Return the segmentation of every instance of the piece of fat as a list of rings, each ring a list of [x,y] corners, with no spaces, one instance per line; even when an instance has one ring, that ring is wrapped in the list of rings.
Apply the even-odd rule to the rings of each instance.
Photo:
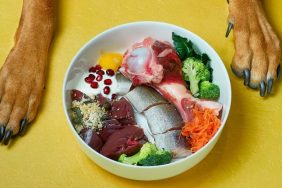
[[[151,107],[155,105],[162,104],[166,104],[169,102],[161,96],[159,93],[152,88],[148,86],[139,86],[137,87],[136,87],[125,95],[125,96],[128,100],[139,113],[141,113]]]
[[[159,134],[164,133],[167,131],[175,129],[180,129],[183,125],[183,120],[175,106],[170,104],[163,104],[155,106],[154,106],[143,112],[146,118],[152,133],[155,134]]]
[[[188,147],[185,141],[185,137],[184,139],[181,135],[180,136],[181,132],[180,130],[174,130],[161,134],[153,135],[154,137],[155,142],[156,146],[160,149],[164,149],[173,153],[175,159],[176,158],[180,158],[188,156],[192,154],[191,150]]]
[[[116,75],[117,85],[116,89],[116,93],[120,95],[124,95],[129,92],[132,86],[132,82],[127,78],[120,73],[117,73]]]

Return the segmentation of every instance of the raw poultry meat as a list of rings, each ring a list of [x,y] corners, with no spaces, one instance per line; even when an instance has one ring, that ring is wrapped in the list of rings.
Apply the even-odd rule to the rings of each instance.
[[[125,53],[120,71],[123,75],[127,77],[132,81],[134,86],[144,84],[151,86],[163,95],[163,97],[175,105],[182,117],[185,122],[189,122],[193,117],[192,109],[196,106],[202,108],[206,108],[213,109],[218,116],[223,106],[219,102],[201,100],[193,97],[187,89],[186,84],[182,77],[181,62],[176,52],[170,44],[166,42],[162,42],[149,37],[140,42],[135,44]]]

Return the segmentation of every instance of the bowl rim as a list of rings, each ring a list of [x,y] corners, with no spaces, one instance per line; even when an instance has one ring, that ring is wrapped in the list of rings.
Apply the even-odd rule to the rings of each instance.
[[[93,37],[81,47],[72,59],[68,67],[64,77],[62,95],[63,93],[63,101],[64,111],[67,118],[68,124],[76,138],[88,149],[93,152],[99,157],[115,165],[120,165],[127,168],[140,169],[159,169],[176,165],[184,162],[196,157],[206,150],[208,146],[212,144],[215,139],[219,138],[222,131],[225,126],[227,119],[228,119],[231,107],[232,97],[231,81],[226,68],[222,60],[218,54],[212,46],[206,41],[196,34],[185,28],[172,24],[164,22],[156,21],[138,21],[136,22],[131,22],[117,25],[106,30]],[[186,157],[179,159],[178,160],[164,165],[154,166],[140,166],[121,163],[117,161],[108,158],[104,156],[90,147],[90,146],[85,143],[75,130],[69,117],[66,102],[66,85],[68,76],[71,69],[73,65],[77,60],[81,53],[87,48],[92,45],[94,41],[115,30],[133,26],[143,25],[147,25],[149,24],[166,26],[180,30],[191,35],[199,41],[207,46],[209,51],[215,54],[220,61],[219,63],[223,66],[224,70],[223,72],[224,76],[228,83],[226,87],[229,92],[229,97],[228,95],[229,100],[225,107],[226,109],[226,114],[224,118],[221,122],[221,126],[213,137],[209,141],[209,142],[196,152]]]

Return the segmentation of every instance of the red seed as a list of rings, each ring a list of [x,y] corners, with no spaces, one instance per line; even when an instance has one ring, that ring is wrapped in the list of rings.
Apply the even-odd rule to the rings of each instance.
[[[107,85],[111,85],[112,84],[112,80],[110,79],[106,79],[105,81],[104,79],[104,84]]]
[[[99,75],[104,75],[106,73],[102,70],[98,70],[96,73]]]
[[[98,82],[92,82],[91,85],[91,87],[95,89],[99,87],[99,86]]]
[[[117,95],[116,94],[112,94],[111,100],[112,98],[112,100],[116,99]]]
[[[85,82],[90,84],[93,80],[89,77],[87,77],[83,80],[85,80]]]
[[[111,69],[107,69],[106,72],[107,75],[112,76],[116,73]]]
[[[97,81],[101,81],[103,78],[103,76],[102,75],[98,75],[96,78]]]
[[[106,87],[105,86],[103,90],[104,94],[108,95],[110,92],[110,88],[111,87],[107,86]]]
[[[89,67],[89,72],[96,72],[96,71],[95,67],[91,67],[90,69]]]
[[[94,73],[99,70],[101,70],[101,66],[100,65],[96,65],[96,66],[90,68],[89,71],[89,72],[93,72]]]
[[[95,68],[97,70],[101,70],[103,68],[99,65],[96,65]]]
[[[90,73],[88,77],[90,78],[88,79],[92,79],[92,82],[95,78],[95,75],[91,74]]]

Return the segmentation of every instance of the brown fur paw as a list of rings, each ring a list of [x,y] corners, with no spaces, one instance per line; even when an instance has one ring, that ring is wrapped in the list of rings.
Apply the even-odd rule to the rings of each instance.
[[[260,95],[264,96],[266,91],[270,95],[273,83],[279,76],[281,59],[281,48],[279,39],[273,30],[266,17],[260,0],[231,0],[229,4],[229,9],[230,13],[228,22],[233,23],[235,44],[235,54],[232,61],[231,67],[233,72],[239,77],[243,76],[245,84],[254,89],[260,88]]]
[[[36,115],[42,94],[44,85],[46,57],[34,54],[38,51],[31,50],[32,52],[28,51],[31,49],[25,48],[25,49],[16,47],[15,49],[11,51],[7,59],[0,72],[0,139],[6,146],[11,138],[11,137],[24,132],[28,123],[34,119]]]

